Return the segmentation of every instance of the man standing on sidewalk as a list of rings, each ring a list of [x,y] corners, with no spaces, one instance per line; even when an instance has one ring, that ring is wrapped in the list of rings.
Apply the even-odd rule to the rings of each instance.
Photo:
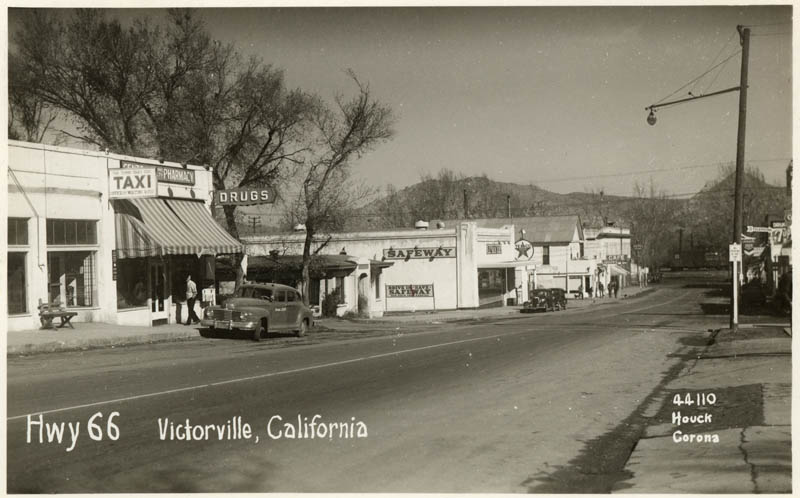
[[[195,282],[192,282],[191,275],[187,275],[186,286],[187,313],[187,320],[185,325],[191,325],[193,321],[199,324],[200,320],[196,314],[194,309],[194,305],[196,300],[197,292],[197,288]]]

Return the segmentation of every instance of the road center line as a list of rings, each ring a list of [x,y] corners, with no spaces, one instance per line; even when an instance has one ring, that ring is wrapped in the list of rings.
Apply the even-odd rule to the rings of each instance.
[[[17,420],[34,415],[56,413],[84,408],[111,404],[159,396],[229,384],[283,375],[331,367],[396,355],[459,344],[502,337],[520,333],[513,332],[489,336],[466,339],[390,352],[305,367],[275,372],[192,386],[108,400],[43,411],[9,417],[7,421]]]
[[[649,306],[642,308],[635,309],[630,311],[625,311],[619,314],[633,314],[638,313],[642,311],[658,307],[666,305],[683,298],[690,294],[690,291],[687,292],[667,301],[666,301]]]

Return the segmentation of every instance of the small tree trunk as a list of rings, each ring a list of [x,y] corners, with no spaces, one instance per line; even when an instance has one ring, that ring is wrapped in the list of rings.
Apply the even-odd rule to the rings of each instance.
[[[236,205],[225,205],[223,207],[226,223],[228,227],[228,232],[239,241],[238,227],[236,223],[235,215]],[[244,272],[241,265],[244,255],[242,252],[234,255],[233,262],[234,260],[234,268],[236,273],[235,282],[235,292],[238,291],[244,280]]]
[[[311,245],[313,238],[313,231],[308,225],[306,228],[306,236],[304,242],[302,264],[302,288],[301,292],[304,303],[307,307],[310,303],[309,288],[310,290],[310,274],[311,252]]]

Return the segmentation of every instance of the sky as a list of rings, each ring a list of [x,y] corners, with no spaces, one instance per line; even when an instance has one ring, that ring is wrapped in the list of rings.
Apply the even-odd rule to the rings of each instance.
[[[752,25],[747,116],[746,159],[772,182],[781,184],[792,153],[791,6],[682,7],[548,7],[274,8],[200,9],[211,35],[284,70],[287,84],[331,98],[336,94],[352,95],[354,88],[344,71],[349,67],[370,86],[375,96],[396,112],[395,137],[354,163],[352,171],[373,186],[407,186],[445,167],[469,176],[485,173],[494,180],[536,185],[560,193],[604,190],[608,194],[631,195],[635,184],[650,183],[672,195],[696,192],[719,174],[719,165],[735,162],[739,95],[735,92],[658,110],[656,126],[647,125],[645,107],[660,101],[722,61],[728,61],[666,100],[678,99],[738,86],[741,60],[737,24]],[[113,11],[120,17],[162,16],[159,10]]]

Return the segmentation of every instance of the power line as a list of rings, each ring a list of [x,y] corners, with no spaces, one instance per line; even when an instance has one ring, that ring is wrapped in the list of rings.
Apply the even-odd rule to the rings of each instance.
[[[699,76],[693,79],[675,91],[655,103],[658,104],[664,101],[673,96],[690,85],[694,83],[709,73],[714,69],[726,63],[731,59],[742,52],[738,50],[722,61],[716,65],[712,67],[703,73]]]
[[[593,179],[632,176],[642,174],[686,170],[706,168],[717,166],[724,166],[726,162],[713,163],[667,168],[663,168],[647,170],[643,170],[621,173],[615,173],[599,175],[569,177],[565,178],[541,180],[536,181],[537,184],[544,183],[554,183],[568,181]],[[751,162],[789,161],[790,158],[777,158],[773,159],[757,159],[747,160]]]

